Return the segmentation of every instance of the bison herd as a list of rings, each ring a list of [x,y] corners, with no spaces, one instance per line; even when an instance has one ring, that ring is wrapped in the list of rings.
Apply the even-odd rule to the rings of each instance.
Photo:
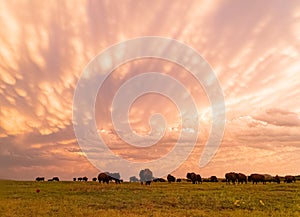
[[[145,183],[146,185],[150,185],[152,181],[155,182],[170,182],[168,183],[176,182],[180,182],[184,181],[193,183],[194,184],[202,184],[202,182],[217,182],[219,181],[226,182],[226,184],[246,184],[249,182],[254,184],[258,184],[260,182],[264,184],[273,182],[279,184],[282,180],[286,183],[292,183],[297,181],[295,176],[288,175],[284,177],[279,177],[278,175],[274,176],[267,174],[259,174],[255,173],[248,176],[242,173],[230,172],[225,174],[225,179],[219,179],[215,176],[212,176],[209,178],[202,179],[200,175],[193,172],[189,172],[186,174],[186,178],[176,178],[172,175],[168,173],[167,180],[160,178],[154,178],[151,170],[145,169],[140,171],[139,175],[141,179],[139,179],[134,176],[130,178],[130,182],[141,182],[141,184]],[[104,172],[106,173],[101,173],[96,177],[92,178],[92,181],[96,182],[98,180],[99,183],[103,183],[116,182],[114,183],[119,184],[124,181],[120,177],[120,173],[114,173]],[[85,176],[83,177],[73,178],[73,181],[87,182],[89,178]],[[41,181],[45,181],[45,177],[37,177],[35,180],[39,182]],[[59,177],[53,177],[52,179],[48,179],[48,181],[59,181]]]
[[[59,178],[58,177],[54,177],[51,179],[46,180],[50,182],[53,181],[59,181]],[[41,182],[45,181],[45,177],[38,177],[34,180],[39,181],[43,181]]]
[[[244,183],[251,182],[256,184],[260,182],[264,184],[268,183],[267,182],[271,183],[272,182],[280,184],[281,180],[283,179],[284,182],[289,183],[296,182],[296,177],[294,176],[288,175],[282,178],[277,175],[276,176],[272,176],[268,174],[257,174],[257,173],[249,175],[248,178],[245,174],[239,173],[231,172],[225,174],[225,179],[227,184],[234,183],[232,184],[239,183]]]

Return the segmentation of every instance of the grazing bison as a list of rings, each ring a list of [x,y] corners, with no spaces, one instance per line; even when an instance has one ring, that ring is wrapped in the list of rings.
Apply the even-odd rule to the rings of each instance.
[[[116,184],[120,184],[121,182],[120,178],[120,174],[118,173],[112,173],[106,172],[107,175],[111,177],[111,180],[115,181]]]
[[[84,176],[82,179],[82,181],[88,182],[86,181],[88,181],[88,177]]]
[[[150,179],[149,181],[147,181],[146,180],[145,185],[149,185],[149,187],[151,183]]]
[[[198,184],[201,183],[202,185],[202,179],[200,175],[198,173],[196,176],[197,180],[196,178]]]
[[[95,177],[91,179],[93,180],[91,181],[97,181],[97,178]]]
[[[120,184],[121,182],[121,180],[113,177],[111,177],[111,180],[115,181],[116,184]]]
[[[152,180],[153,180],[153,174],[151,170],[149,169],[143,169],[145,170],[141,170],[139,174],[141,183],[142,185],[144,181],[147,184],[145,185],[150,185]]]
[[[59,181],[59,178],[57,177],[53,177],[52,180],[55,181]]]
[[[247,184],[247,176],[246,175],[242,173],[238,173],[237,175],[237,179],[238,183],[242,183],[243,185],[243,183]]]
[[[179,183],[183,180],[180,178],[179,178],[175,181]]]
[[[263,182],[261,183],[266,184],[265,177],[264,175],[258,174],[252,174],[248,177],[248,181],[250,182],[253,182],[253,184],[255,183],[257,184],[259,182]]]
[[[78,181],[82,181],[83,180],[82,177],[78,177]]]
[[[226,184],[230,184],[231,181],[234,185],[235,183],[236,182],[238,178],[238,174],[234,172],[229,172],[231,173],[227,173],[225,174]]]
[[[74,178],[73,177],[73,181],[76,181],[78,179]]]
[[[45,181],[45,178],[43,177],[38,177],[34,180],[39,181]]]
[[[216,176],[211,176],[210,178],[210,182],[218,182],[218,180]]]
[[[189,181],[190,179],[192,183],[195,184],[197,183],[197,175],[193,172],[191,173],[187,173],[187,174],[186,176]]]
[[[280,184],[280,178],[277,174],[274,178],[275,182],[279,184]]]
[[[274,177],[269,174],[264,174],[265,180],[265,182],[269,182],[270,183],[275,181]]]
[[[285,179],[284,182],[289,183],[296,182],[296,180],[295,176],[288,175],[284,177],[286,178]]]
[[[169,183],[177,181],[176,180],[176,178],[170,174],[168,174],[167,179]]]
[[[108,184],[111,179],[112,181],[112,178],[108,175],[105,173],[101,173],[98,175],[98,179],[99,183],[104,182],[102,183],[107,183]]]
[[[155,178],[154,177],[153,182],[166,182],[166,180],[162,178]]]
[[[120,182],[120,179],[110,176],[109,173],[101,173],[98,175],[98,179],[99,183],[104,182],[102,183],[107,183],[107,185],[110,181],[114,180],[112,181],[115,181],[116,184],[120,184],[121,180]]]

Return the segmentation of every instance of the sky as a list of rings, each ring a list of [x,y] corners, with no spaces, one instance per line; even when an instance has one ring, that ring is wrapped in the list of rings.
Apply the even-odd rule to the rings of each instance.
[[[53,177],[58,176],[63,180],[70,180],[74,177],[84,176],[95,177],[100,171],[87,157],[77,140],[72,120],[73,108],[73,99],[77,84],[88,63],[102,51],[119,42],[143,36],[157,36],[175,39],[195,49],[211,66],[223,91],[226,109],[225,129],[222,141],[215,155],[208,164],[200,168],[199,161],[212,126],[212,115],[211,104],[204,89],[187,70],[179,65],[160,59],[137,59],[121,65],[113,71],[99,90],[95,104],[95,116],[98,132],[112,152],[128,160],[137,161],[151,161],[166,155],[175,145],[181,130],[191,130],[198,138],[194,148],[186,161],[171,173],[178,177],[185,177],[186,172],[195,171],[205,177],[213,175],[224,177],[225,172],[234,171],[246,173],[267,173],[273,175],[300,174],[300,1],[240,1],[236,0],[220,1],[115,1],[10,1],[0,0],[0,7],[0,112],[0,179],[32,180],[37,176]],[[181,113],[175,103],[162,95],[150,93],[136,99],[130,108],[127,115],[121,115],[119,119],[127,118],[133,132],[124,132],[125,136],[133,133],[141,136],[154,135],[161,136],[160,140],[145,150],[130,146],[122,140],[112,122],[113,98],[120,87],[130,79],[145,72],[159,72],[179,80],[194,99],[198,113],[197,124],[199,131],[182,127],[180,120]],[[164,86],[162,80],[148,80],[155,87]],[[132,175],[138,176],[138,172],[133,174],[120,173],[125,180]],[[159,112],[165,119],[150,119]],[[185,96],[177,90],[173,88],[174,94],[179,97]],[[191,140],[185,139],[180,145],[185,146]],[[147,143],[152,138],[137,141]]]

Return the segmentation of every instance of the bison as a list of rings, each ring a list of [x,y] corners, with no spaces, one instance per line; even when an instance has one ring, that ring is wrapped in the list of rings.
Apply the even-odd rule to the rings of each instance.
[[[121,182],[121,180],[113,177],[110,178],[114,181],[115,181],[116,184],[120,184]]]
[[[234,172],[229,172],[231,173],[227,173],[225,174],[226,184],[230,184],[231,181],[234,185],[235,183],[236,182],[238,178],[238,174]]]
[[[118,173],[112,173],[106,172],[107,175],[111,177],[111,180],[115,181],[116,184],[120,184],[121,182],[120,178],[120,174]]]
[[[211,176],[210,178],[210,182],[218,182],[218,180],[216,176]]]
[[[247,176],[246,175],[242,173],[238,173],[237,175],[237,179],[238,183],[244,184],[243,183],[247,184]]]
[[[95,177],[91,179],[93,180],[91,181],[97,181],[97,178]]]
[[[112,181],[112,178],[108,175],[105,173],[101,173],[98,175],[98,179],[99,183],[104,182],[102,183],[107,183],[108,184],[111,179]]]
[[[38,177],[34,180],[39,181],[45,181],[45,178],[43,177]]]
[[[279,176],[277,174],[274,178],[275,182],[279,184],[280,184],[280,180],[281,181]]]
[[[52,180],[55,181],[59,181],[59,178],[57,177],[53,177]]]
[[[253,182],[253,184],[255,183],[257,184],[259,182],[263,182],[261,183],[266,184],[265,177],[264,175],[258,174],[252,174],[248,177],[248,181],[250,182]]]
[[[265,182],[269,182],[270,183],[274,181],[275,181],[274,177],[269,174],[264,174],[265,180]]]
[[[177,181],[176,180],[176,178],[170,174],[168,174],[167,179],[169,183]]]
[[[197,180],[196,178],[198,184],[201,183],[202,185],[202,179],[200,175],[198,173],[196,176]]]
[[[98,179],[99,183],[104,182],[102,183],[107,183],[107,185],[110,181],[114,180],[112,181],[115,181],[116,184],[120,184],[120,179],[113,177],[110,175],[108,174],[110,173],[101,173],[98,175]]]
[[[295,176],[288,175],[284,177],[286,178],[285,179],[284,182],[289,183],[296,182],[296,180]]]
[[[73,181],[76,181],[78,179],[74,178],[73,177]]]
[[[82,181],[88,182],[86,181],[88,181],[88,177],[84,176],[82,179]]]
[[[190,179],[192,183],[195,184],[197,183],[197,175],[193,172],[191,173],[187,173],[187,174],[186,176],[189,181]]]
[[[166,180],[162,178],[155,178],[151,181],[156,182],[166,182]]]

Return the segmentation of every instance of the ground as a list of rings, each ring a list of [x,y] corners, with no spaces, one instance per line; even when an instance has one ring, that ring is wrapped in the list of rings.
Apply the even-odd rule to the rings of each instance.
[[[224,183],[205,183],[201,184],[181,183],[152,183],[151,186],[140,185],[139,183],[124,183],[117,185],[113,183],[108,184],[100,184],[96,182],[45,182],[23,181],[0,181],[0,216],[82,216],[124,216],[128,217],[135,216],[241,216],[300,216],[300,182],[288,184],[284,183],[279,184],[271,183],[266,184],[228,185]]]

